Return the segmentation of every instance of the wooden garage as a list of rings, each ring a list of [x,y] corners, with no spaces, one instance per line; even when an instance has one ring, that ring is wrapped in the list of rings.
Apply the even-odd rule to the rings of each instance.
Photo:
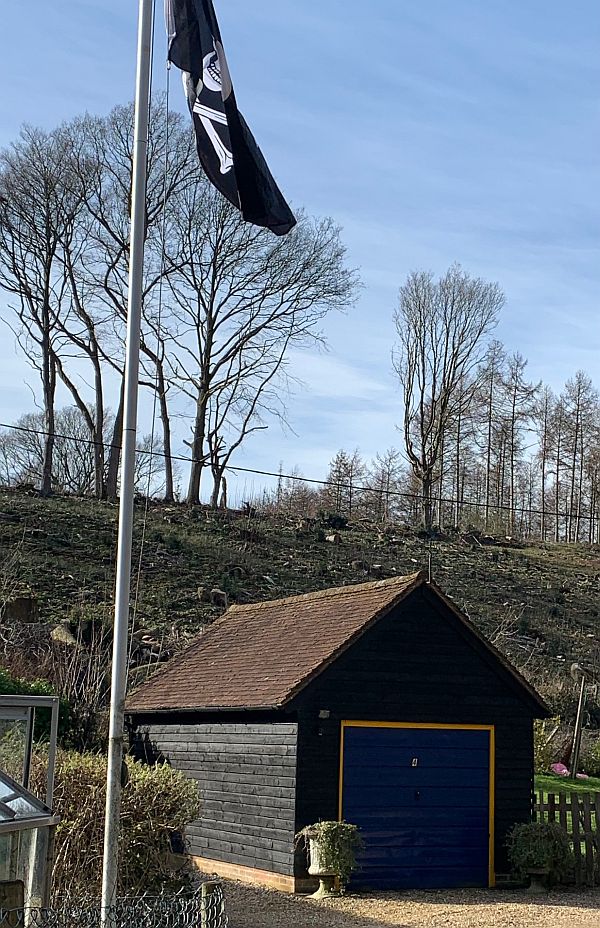
[[[133,749],[150,762],[163,758],[198,781],[202,795],[202,817],[188,830],[189,850],[200,869],[296,891],[311,887],[302,853],[294,850],[294,833],[319,820],[343,818],[360,826],[365,844],[353,886],[385,888],[487,886],[506,870],[505,836],[512,823],[530,820],[533,779],[533,720],[550,714],[538,694],[441,591],[421,573],[401,578],[342,587],[270,602],[233,607],[130,697],[127,708]]]

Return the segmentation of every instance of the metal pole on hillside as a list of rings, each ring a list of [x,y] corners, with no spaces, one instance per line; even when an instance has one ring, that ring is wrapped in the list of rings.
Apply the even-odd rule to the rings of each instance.
[[[582,672],[580,683],[580,691],[574,733],[571,760],[571,778],[575,779],[577,775],[579,763],[583,722],[583,714],[585,706],[586,694],[586,676]]]
[[[108,762],[102,885],[102,925],[106,926],[111,923],[110,910],[116,899],[118,865],[118,846],[124,730],[124,707],[127,671],[128,624],[129,613],[134,487],[141,311],[146,209],[146,181],[153,5],[153,0],[139,0],[139,8],[132,187],[125,380],[117,560],[108,755]]]

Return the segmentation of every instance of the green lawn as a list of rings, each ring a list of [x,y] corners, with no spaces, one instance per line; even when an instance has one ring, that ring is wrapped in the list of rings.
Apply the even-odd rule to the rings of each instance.
[[[535,776],[535,789],[551,793],[562,792],[600,792],[600,778],[578,779],[573,780],[568,777],[564,777],[553,775],[538,775]]]

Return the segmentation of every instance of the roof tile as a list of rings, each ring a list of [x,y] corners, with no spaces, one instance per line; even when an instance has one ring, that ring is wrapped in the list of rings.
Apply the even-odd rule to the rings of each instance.
[[[128,698],[127,711],[153,711],[166,709],[267,708],[283,705],[320,669],[328,663],[380,614],[387,611],[425,580],[422,572],[387,580],[339,587],[282,599],[240,606],[233,606],[207,629],[199,634],[187,649],[171,661]]]

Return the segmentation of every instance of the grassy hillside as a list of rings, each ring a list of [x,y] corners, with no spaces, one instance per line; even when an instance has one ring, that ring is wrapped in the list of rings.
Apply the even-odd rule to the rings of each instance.
[[[322,525],[299,525],[297,519],[238,513],[215,514],[199,507],[153,505],[148,512],[139,586],[138,623],[176,647],[224,610],[206,601],[212,588],[227,592],[230,603],[266,599],[347,583],[392,576],[426,568],[431,552],[433,576],[442,587],[551,699],[570,707],[576,695],[567,669],[574,660],[596,669],[600,666],[597,634],[599,630],[600,548],[587,545],[519,546],[506,539],[486,539],[471,535],[437,538],[432,542],[400,529],[379,530],[376,525],[360,521],[341,531],[337,544],[324,539],[334,530]],[[113,595],[117,507],[107,503],[61,498],[44,500],[32,493],[0,491],[0,567],[3,587],[11,594],[31,592],[38,604],[38,613],[29,624],[42,637],[61,621],[87,616],[110,622]],[[144,506],[137,506],[133,564],[138,565]]]

